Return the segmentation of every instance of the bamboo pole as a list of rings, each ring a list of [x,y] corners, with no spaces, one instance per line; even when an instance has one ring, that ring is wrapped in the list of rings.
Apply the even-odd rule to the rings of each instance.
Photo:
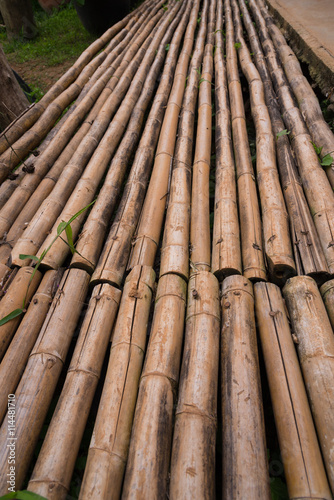
[[[119,172],[125,172],[136,147],[140,137],[139,128],[143,123],[147,107],[153,96],[155,83],[160,72],[166,55],[166,46],[169,41],[169,48],[160,84],[149,115],[146,124],[129,176],[122,200],[126,199],[129,203],[129,189],[138,192],[135,188],[135,183],[139,181],[142,192],[147,184],[152,162],[152,150],[156,144],[160,128],[158,120],[162,119],[157,117],[165,111],[161,108],[166,105],[171,85],[170,79],[176,64],[178,50],[186,25],[190,10],[190,5],[186,8],[187,2],[184,2],[180,10],[170,25],[160,44],[156,57],[145,82],[142,93],[134,109],[126,132],[112,161],[96,202],[86,222],[79,238],[77,249],[79,253],[74,256],[71,263],[73,267],[83,268],[92,274],[98,261],[107,229],[122,185],[116,180],[120,178]],[[128,249],[121,252],[123,265],[113,258],[114,267],[123,275],[127,261]],[[143,145],[147,137],[150,145],[149,156],[145,158],[143,151]],[[110,238],[102,251],[105,256],[109,251]],[[136,217],[138,214],[138,198],[135,202]],[[121,202],[118,211],[120,213],[123,202]],[[117,238],[117,245],[121,240]],[[107,263],[107,267],[110,272],[110,267]],[[111,239],[112,244],[116,239]],[[171,40],[174,30],[175,34]],[[110,234],[114,231],[111,229]]]
[[[311,139],[298,107],[296,107],[290,88],[278,59],[273,45],[260,12],[254,1],[250,0],[249,4],[258,24],[262,45],[281,109],[283,119],[290,134],[291,141],[297,162],[303,186],[310,210],[315,224],[330,273],[334,272],[334,244],[333,240],[334,228],[334,194],[327,177],[320,164],[311,142]]]
[[[87,162],[96,145],[94,141],[91,147],[87,153],[87,143],[81,141],[89,139],[89,133],[92,127],[96,127],[95,121],[107,100],[131,62],[142,41],[146,38],[137,36],[134,42],[125,53],[116,51],[111,52],[110,56],[119,54],[117,58],[100,78],[66,121],[44,153],[36,160],[34,167],[34,172],[21,182],[19,187],[0,212],[0,235],[9,228],[17,217],[15,232],[11,237],[15,243],[18,236],[36,213],[42,203],[52,190],[64,169],[80,146],[82,150],[86,149],[85,162]],[[93,103],[94,105],[80,129],[66,146],[67,141],[78,126]],[[138,32],[141,33],[146,25],[147,18]],[[102,132],[95,138],[98,142]],[[36,239],[33,234],[30,239]],[[40,237],[44,233],[40,231]]]
[[[174,392],[177,387],[183,335],[186,298],[186,282],[178,276],[169,273],[160,278],[158,286],[152,328],[143,371],[140,380],[138,397],[131,437],[129,453],[123,489],[122,498],[153,498],[166,497],[170,453],[174,399]]]
[[[334,332],[334,280],[330,280],[322,285],[320,289],[323,301],[325,305],[330,322]]]
[[[236,0],[232,0],[231,4],[233,9],[236,38],[237,43],[241,44],[238,50],[238,56],[241,68],[248,82],[250,94],[251,110],[256,132],[256,170],[261,206],[263,230],[264,250],[269,274],[272,280],[278,283],[285,283],[286,279],[296,274],[290,238],[288,217],[277,171],[275,140],[272,130],[270,116],[265,101],[263,84],[260,75],[252,61],[250,54],[244,39],[239,9]]]
[[[14,279],[0,303],[0,319],[2,319],[16,309],[25,309],[37,288],[41,279],[42,275],[38,270],[36,273],[32,267],[28,267],[18,271]],[[2,359],[23,316],[21,313],[21,315],[0,326],[0,359]]]
[[[267,27],[283,65],[284,71],[293,92],[298,102],[298,106],[310,132],[313,142],[320,148],[322,148],[321,155],[323,157],[330,153],[334,160],[334,135],[324,118],[317,98],[309,82],[303,74],[298,59],[286,42],[284,37],[278,28],[275,24],[273,19],[265,7],[264,3],[260,0],[259,5],[262,14],[266,22]],[[330,183],[334,189],[334,162],[333,160],[331,166],[324,167]]]
[[[284,287],[283,292],[288,308],[293,331],[297,338],[297,349],[312,412],[327,472],[328,478],[332,491],[334,491],[334,414],[333,410],[334,392],[334,336],[321,296],[316,284],[312,278],[303,276],[290,279]]]
[[[128,276],[125,282],[120,309],[113,335],[108,367],[88,455],[87,462],[79,499],[120,499],[121,490],[127,457],[140,376],[146,348],[147,327],[155,278],[155,274],[152,268],[144,266],[136,266]]]
[[[43,97],[43,98],[18,120],[13,125],[5,134],[0,134],[0,155],[8,149],[9,145],[13,145],[38,119],[47,108],[68,86],[72,84],[97,53],[127,24],[129,20],[135,13],[131,13],[109,29],[98,39],[91,44],[81,55],[74,64],[51,88]]]
[[[92,284],[103,281],[121,286],[124,273],[126,268],[131,247],[131,242],[137,225],[152,167],[154,154],[171,88],[181,41],[188,22],[191,6],[189,2],[185,15],[177,29],[170,45],[160,84],[158,89],[140,141],[126,186],[113,223],[96,268],[92,278]],[[94,218],[98,218],[100,211],[98,206],[96,212],[94,207],[81,234],[77,247],[79,252],[95,264],[98,254],[97,248],[96,254],[88,253],[92,247],[88,242],[95,230]],[[108,174],[104,185],[107,190],[111,188]],[[83,265],[76,256],[72,260],[78,267]],[[105,217],[101,215],[100,219]]]
[[[228,93],[226,69],[224,60],[223,19],[222,2],[218,2],[215,38],[216,43],[214,53],[215,83],[215,108],[216,118],[215,147],[216,151],[215,198],[211,269],[220,281],[232,274],[242,274],[240,239],[240,233],[238,215],[235,172],[231,132],[231,117]]]
[[[222,389],[223,474],[222,480],[223,486],[223,498],[243,499],[252,498],[270,499],[269,477],[266,450],[262,403],[254,313],[254,302],[252,284],[242,276],[235,275],[226,278],[223,283],[222,292],[222,346],[221,351]]]
[[[188,27],[186,32],[183,46],[175,73],[174,81],[163,121],[152,174],[149,186],[142,211],[138,228],[136,232],[136,238],[130,258],[129,269],[132,269],[136,265],[153,265],[154,260],[159,240],[165,210],[175,144],[178,119],[185,90],[186,76],[193,43],[195,28],[197,24],[197,15],[199,6],[196,0],[194,11],[192,11]]]
[[[167,203],[168,207],[166,217],[161,253],[160,276],[169,273],[175,273],[187,281],[189,276],[189,244],[190,222],[191,182],[191,172],[193,157],[195,116],[198,92],[202,91],[199,83],[207,30],[213,32],[212,23],[207,26],[203,21],[198,32],[195,48],[192,57],[179,120],[176,146],[174,155]],[[201,19],[207,19],[207,8],[203,8]],[[212,146],[209,140],[208,149]],[[212,54],[212,46],[210,49]]]
[[[183,356],[178,401],[175,420],[171,466],[170,499],[215,499],[215,460],[217,417],[217,398],[219,354],[219,330],[220,322],[219,289],[217,278],[211,273],[204,271],[192,273],[189,282],[185,342]]]
[[[103,362],[118,309],[121,291],[105,283],[94,288],[69,367],[64,385],[35,466],[28,485],[28,490],[46,497],[50,500],[55,499],[60,500],[66,498],[69,488],[79,448],[102,367]]]
[[[278,287],[269,283],[258,283],[254,285],[255,297],[255,307],[264,358],[274,412],[275,422],[278,434],[280,448],[290,499],[306,498],[331,499],[331,495],[314,426],[305,388],[289,326],[281,293]]]
[[[48,247],[55,234],[60,221],[68,218],[67,214],[77,213],[76,207],[88,204],[93,199],[95,192],[126,127],[147,75],[150,66],[155,56],[155,52],[167,28],[171,18],[167,15],[155,27],[155,23],[162,17],[165,11],[161,10],[146,27],[143,32],[147,37],[143,45],[121,78],[113,93],[103,107],[89,133],[78,149],[53,190],[34,217],[31,223],[31,230],[25,238],[25,242],[12,252],[13,259],[15,263],[19,254],[25,249],[24,253],[35,253],[41,246]],[[64,246],[56,242],[44,260],[43,265],[55,268],[59,266],[67,255],[67,245],[63,242]],[[108,128],[93,155],[79,181],[76,185],[84,165],[87,150],[85,146],[89,146],[91,150],[96,146],[96,141],[99,140],[107,127]],[[72,225],[73,237],[77,236],[83,217],[79,217]],[[170,15],[174,16],[180,6],[178,2]],[[54,223],[52,231],[46,236]],[[73,175],[74,166],[77,172]],[[113,118],[109,126],[109,119]],[[59,209],[55,211],[55,204]],[[43,237],[46,238],[43,244]]]
[[[250,152],[249,148],[241,86],[239,78],[232,17],[230,2],[226,0],[225,5],[226,37],[226,62],[232,121],[232,127],[233,143],[237,176],[238,199],[241,236],[241,243],[243,270],[245,277],[255,280],[266,280],[266,271],[264,262],[261,221],[254,174],[252,165]]]
[[[0,394],[0,422],[2,422],[8,406],[8,394],[14,393],[22,375],[31,351],[34,345],[47,313],[54,295],[56,287],[63,272],[48,271],[44,276],[36,292],[32,298],[29,306],[12,340],[0,365],[0,377],[1,381]]]
[[[310,275],[320,281],[328,277],[328,268],[319,239],[305,197],[288,137],[285,133],[285,127],[274,90],[272,84],[271,79],[257,33],[244,0],[238,0],[242,12],[244,24],[246,28],[257,68],[263,82],[266,102],[270,116],[274,135],[276,140],[278,165],[282,189],[289,214],[290,222],[290,231],[292,240],[297,273]],[[255,20],[259,22],[256,15]]]
[[[29,358],[26,368],[16,391],[16,426],[15,430],[16,444],[16,490],[20,489],[24,480],[31,459],[58,380],[64,364],[74,330],[77,324],[89,284],[89,275],[83,270],[72,269],[66,272]],[[8,434],[6,417],[0,431],[0,495],[7,493],[8,453],[7,442]]]

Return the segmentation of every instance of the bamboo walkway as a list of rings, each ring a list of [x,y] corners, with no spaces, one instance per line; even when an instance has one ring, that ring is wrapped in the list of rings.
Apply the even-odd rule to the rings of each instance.
[[[15,120],[0,136],[0,415],[0,495],[24,488],[50,500],[71,498],[94,499],[270,499],[272,478],[267,453],[268,428],[277,435],[289,498],[331,500],[334,487],[334,135],[322,115],[320,104],[293,53],[262,0],[148,0],[96,40],[40,101]],[[82,439],[93,427],[76,498],[70,494]],[[275,423],[263,406],[268,390]]]

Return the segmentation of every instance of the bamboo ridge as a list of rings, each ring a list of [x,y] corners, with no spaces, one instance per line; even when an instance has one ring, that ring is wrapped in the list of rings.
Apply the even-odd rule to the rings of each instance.
[[[307,75],[261,0],[143,0],[138,7],[94,42],[42,99],[14,121],[0,138],[0,496],[23,488],[48,500],[184,499],[268,499],[280,489],[283,498],[330,500],[334,492],[333,358],[334,292],[334,205],[332,165],[321,167],[323,157],[333,153],[332,133],[326,123]],[[9,467],[15,453],[15,470]]]

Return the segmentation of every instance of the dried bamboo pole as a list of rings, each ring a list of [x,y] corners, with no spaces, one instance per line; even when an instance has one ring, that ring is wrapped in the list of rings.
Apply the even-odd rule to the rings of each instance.
[[[223,24],[223,9],[222,2],[218,2],[215,38],[216,43],[214,54],[215,82],[216,129],[215,138],[216,159],[214,224],[213,229],[212,258],[212,270],[219,280],[223,280],[228,275],[242,273],[241,251],[236,188],[235,167],[231,134],[231,117],[228,93],[226,69],[224,59]]]
[[[245,277],[255,280],[266,280],[266,271],[264,262],[261,221],[254,174],[252,165],[250,152],[249,148],[241,86],[239,78],[232,17],[230,2],[226,0],[225,5],[226,37],[226,62],[232,121],[232,125],[233,143],[237,176],[238,199],[241,235],[241,243],[243,270]]]
[[[222,358],[222,430],[224,438],[223,449],[223,498],[243,499],[252,498],[270,499],[269,477],[267,461],[261,392],[254,312],[254,302],[252,284],[242,276],[235,275],[226,278],[223,283],[222,314],[222,346],[221,350]]]
[[[23,307],[23,304],[27,306],[38,286],[42,276],[42,274],[38,271],[34,273],[34,269],[31,267],[24,268],[26,269],[19,270],[14,279],[0,303],[0,319],[2,319],[13,311]],[[21,315],[0,326],[0,360],[2,359],[13,336],[23,316]]]
[[[55,499],[59,500],[66,499],[78,452],[104,359],[113,326],[117,313],[121,295],[121,291],[107,284],[103,284],[94,288],[70,364],[61,394],[28,485],[28,490],[46,497],[50,500]]]
[[[195,20],[195,13],[199,6],[196,1],[194,10],[191,15],[182,50],[175,73],[174,81],[163,121],[152,174],[141,215],[139,226],[136,233],[136,238],[130,258],[129,269],[132,269],[136,265],[153,265],[154,260],[159,240],[166,204],[166,197],[168,193],[169,182],[176,139],[176,134],[179,114],[185,89],[186,77],[194,36],[194,32],[197,21],[197,17]]]
[[[320,148],[322,148],[321,156],[323,157],[330,153],[334,159],[334,136],[324,118],[317,98],[311,86],[306,78],[303,74],[298,60],[292,49],[288,46],[283,35],[275,24],[273,19],[261,0],[258,3],[277,52],[282,62],[286,77],[297,100],[300,110],[310,132],[313,142]],[[332,188],[334,188],[334,171],[333,167],[334,161],[330,166],[324,167]]]
[[[312,278],[303,276],[289,279],[284,288],[283,292],[288,308],[293,331],[297,338],[297,349],[310,404],[327,472],[328,478],[332,491],[334,491],[334,414],[333,410],[334,392],[334,336],[321,296],[316,284]]]
[[[334,194],[327,177],[319,162],[311,142],[311,139],[298,107],[296,107],[290,88],[276,54],[274,47],[267,30],[262,16],[254,1],[250,0],[249,4],[259,27],[259,35],[277,96],[286,127],[290,132],[291,141],[308,204],[315,224],[330,273],[334,272]]]
[[[152,268],[144,266],[136,266],[127,277],[124,287],[121,304],[113,336],[108,368],[95,424],[79,499],[116,499],[120,498],[122,484],[127,458],[133,418],[136,402],[139,380],[144,359],[146,344],[147,327],[155,278],[155,274]]]
[[[43,201],[50,193],[62,172],[85,137],[89,132],[100,111],[130,63],[144,38],[142,36],[138,43],[138,34],[134,41],[133,47],[129,47],[125,53],[113,51],[110,56],[119,54],[115,61],[100,78],[68,118],[44,153],[35,161],[34,172],[24,179],[15,193],[1,210],[0,215],[0,236],[9,229],[17,217],[21,213],[16,225],[15,236],[11,234],[11,239],[15,242],[18,232],[22,230],[34,215]],[[94,103],[94,105],[85,121],[66,147],[68,141]],[[146,18],[139,31],[142,32],[148,22]],[[85,153],[88,158],[91,154]]]
[[[67,87],[73,83],[84,69],[98,52],[126,25],[133,15],[137,16],[136,12],[131,13],[108,30],[98,39],[91,44],[81,55],[75,63],[51,88],[39,102],[29,109],[20,119],[15,122],[11,128],[7,131],[5,135],[0,134],[0,155],[8,149],[9,145],[13,145],[38,119],[48,107]]]
[[[179,394],[175,420],[171,466],[170,499],[191,499],[195,498],[208,499],[215,499],[215,459],[217,416],[217,401],[219,350],[219,330],[220,322],[219,289],[217,278],[212,274],[206,271],[192,273],[189,282],[185,342],[180,380]]]
[[[158,141],[161,126],[172,85],[181,41],[188,22],[191,6],[188,2],[186,12],[177,29],[170,45],[160,84],[158,89],[140,141],[126,186],[113,223],[100,258],[92,278],[93,284],[99,281],[106,281],[121,286],[131,247],[131,243],[138,221],[144,199],[147,186],[152,167],[156,145]],[[91,221],[89,216],[78,244],[78,251],[94,264],[98,255],[98,249],[95,254],[89,252],[90,246],[84,234],[93,234],[95,225],[93,220],[98,217],[100,210],[94,212],[95,206],[91,213]],[[80,266],[83,264],[75,256],[72,261]],[[105,184],[106,189],[110,181],[107,176]]]
[[[248,82],[250,94],[251,110],[256,132],[256,171],[259,190],[262,216],[264,248],[269,274],[272,280],[278,283],[285,283],[286,279],[296,274],[290,238],[288,216],[280,184],[276,162],[276,155],[275,140],[272,130],[270,116],[265,101],[263,84],[260,75],[252,61],[250,54],[244,39],[239,9],[236,0],[232,0],[231,4],[233,9],[236,41],[241,44],[238,50],[238,56],[241,68]]]
[[[89,284],[89,276],[84,270],[72,269],[66,272],[29,358],[26,368],[16,391],[16,488],[20,489],[24,480],[36,444],[67,354],[73,333],[77,324]],[[7,492],[8,453],[7,444],[7,423],[5,419],[0,431],[0,495]]]
[[[153,96],[155,83],[160,72],[166,55],[166,46],[169,41],[169,47],[168,54],[161,81],[158,91],[158,97],[164,85],[164,92],[168,92],[164,101],[159,103],[160,108],[166,104],[171,84],[167,79],[175,67],[178,49],[185,29],[190,10],[190,6],[186,9],[187,2],[184,2],[181,8],[170,25],[161,42],[153,64],[147,77],[141,94],[133,111],[125,134],[112,161],[96,202],[85,224],[77,245],[78,253],[72,258],[71,266],[83,268],[92,273],[99,259],[105,236],[121,187],[124,174],[120,172],[125,172],[138,142],[147,107]],[[151,144],[153,131],[145,129],[127,183],[132,189],[135,181],[134,175],[139,176],[141,184],[147,184],[146,178],[150,172],[150,166],[144,161],[142,147],[146,134],[150,135],[149,140]],[[157,130],[154,132],[156,145],[159,128],[155,116],[160,111],[155,98],[146,126],[151,129],[153,124]],[[118,271],[122,274],[122,268],[116,265]],[[135,172],[138,168],[140,164],[140,174]],[[122,260],[125,261],[125,254],[122,252]],[[107,245],[102,252],[108,252]],[[123,271],[125,270],[126,262],[124,262]],[[129,191],[125,187],[125,192]]]
[[[334,289],[333,291],[334,285],[334,280],[330,280],[322,285],[320,289],[323,301],[324,302],[331,325],[334,332]]]
[[[290,499],[297,499],[301,498],[332,499],[314,426],[305,388],[289,326],[281,293],[278,287],[269,283],[258,283],[254,285],[256,314],[264,357],[280,447]]]
[[[22,375],[28,358],[36,340],[50,306],[52,300],[55,293],[55,289],[63,272],[48,271],[44,276],[36,292],[32,298],[31,302],[12,340],[0,365],[0,377],[1,381],[0,394],[0,421],[1,423],[7,410],[8,402],[8,394],[14,393]],[[30,268],[24,268],[26,272]]]
[[[294,158],[292,153],[288,136],[284,134],[285,127],[273,88],[270,76],[258,36],[244,0],[238,0],[243,16],[243,20],[255,58],[255,62],[263,82],[266,102],[270,116],[274,135],[276,136],[277,155],[279,172],[286,204],[290,219],[290,230],[292,238],[297,274],[308,274],[319,280],[325,279],[328,274],[328,268],[318,236],[304,194]]]
[[[155,22],[163,15],[161,10],[144,29],[149,33],[149,28],[153,29],[134,59],[119,81],[114,91],[100,112],[89,133],[78,149],[65,169],[55,187],[33,218],[24,236],[24,241],[18,243],[12,252],[13,262],[19,262],[18,257],[25,247],[24,253],[28,254],[35,253],[42,244],[47,247],[50,243],[50,236],[54,234],[58,225],[56,217],[60,221],[66,219],[68,213],[77,213],[76,207],[88,204],[93,198],[96,190],[124,131],[142,88],[150,66],[155,56],[155,52],[167,28],[170,17],[166,16],[163,20],[154,27]],[[58,267],[67,254],[67,249],[56,242],[43,262],[44,266]],[[87,145],[92,149],[96,146],[96,142],[107,129],[98,147],[94,153],[78,183],[77,182],[86,161]],[[83,218],[79,217],[73,224],[72,228],[74,237],[76,236]],[[176,3],[175,9],[179,8],[180,4]],[[109,126],[109,119],[114,115],[114,116]],[[47,236],[49,231],[49,235],[43,243],[43,239]],[[175,15],[174,9],[170,16]],[[72,172],[76,167],[76,174]],[[50,233],[53,224],[55,224],[53,229]]]

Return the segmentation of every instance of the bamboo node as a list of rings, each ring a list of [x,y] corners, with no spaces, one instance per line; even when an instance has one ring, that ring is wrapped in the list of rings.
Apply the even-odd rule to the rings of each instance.
[[[35,167],[32,163],[31,165],[25,165],[22,169],[23,172],[29,173],[33,173],[35,171]]]
[[[272,317],[274,317],[280,312],[278,311],[270,311],[269,315]]]
[[[228,309],[228,307],[229,309],[231,305],[230,302],[225,302],[224,304],[224,308]]]
[[[200,297],[197,290],[195,288],[192,292],[193,298],[195,299],[199,299]]]

